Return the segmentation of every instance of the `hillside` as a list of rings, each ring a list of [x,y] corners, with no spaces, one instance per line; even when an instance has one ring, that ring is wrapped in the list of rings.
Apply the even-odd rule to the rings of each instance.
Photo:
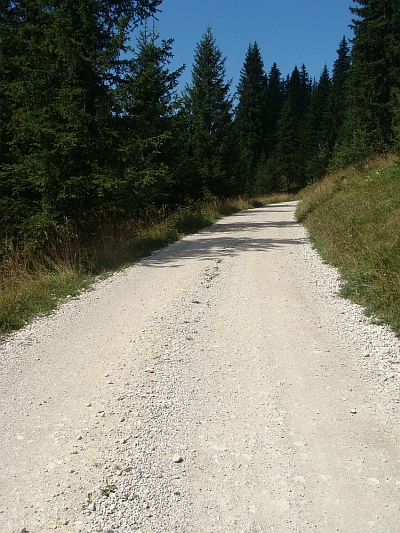
[[[344,295],[365,306],[368,312],[387,323],[399,334],[400,330],[400,166],[397,160],[389,157],[372,159],[356,167],[350,167],[327,176],[323,180],[304,190],[296,213],[297,219],[306,226],[315,245],[322,257],[340,270],[344,281],[342,291]]]

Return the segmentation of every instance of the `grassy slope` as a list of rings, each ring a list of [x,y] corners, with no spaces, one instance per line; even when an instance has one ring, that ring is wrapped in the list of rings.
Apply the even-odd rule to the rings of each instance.
[[[66,239],[64,247],[59,245],[49,256],[39,257],[29,249],[20,250],[0,249],[2,259],[0,266],[0,335],[20,328],[37,315],[50,313],[65,298],[78,295],[81,290],[89,287],[99,273],[109,273],[127,266],[178,239],[187,234],[194,233],[203,228],[209,226],[219,219],[241,210],[291,199],[287,194],[247,200],[242,198],[198,204],[191,208],[182,208],[168,217],[160,216],[158,220],[150,219],[143,221],[128,221],[117,225],[109,223],[100,228],[94,246],[90,249],[80,250],[79,242]]]
[[[298,219],[304,223],[322,257],[340,270],[344,281],[343,294],[366,307],[367,311],[379,319],[391,325],[396,333],[400,335],[400,164],[392,159],[378,158],[367,163],[361,168],[349,168],[331,175],[304,191],[296,214]]]

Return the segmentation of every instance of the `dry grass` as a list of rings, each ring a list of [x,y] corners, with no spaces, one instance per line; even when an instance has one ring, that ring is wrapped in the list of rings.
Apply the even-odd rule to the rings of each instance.
[[[0,333],[6,333],[21,327],[29,321],[31,317],[40,314],[48,313],[56,307],[58,301],[68,295],[75,295],[86,286],[86,278],[79,274],[75,266],[61,262],[57,263],[55,258],[46,258],[43,264],[34,259],[28,251],[10,250],[3,258],[0,270]],[[49,269],[46,263],[52,263],[53,268]]]

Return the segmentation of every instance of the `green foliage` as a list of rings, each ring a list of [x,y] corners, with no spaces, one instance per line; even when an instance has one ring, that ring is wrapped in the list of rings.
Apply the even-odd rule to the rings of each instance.
[[[125,50],[129,30],[133,29],[146,17],[155,13],[160,0],[111,3],[99,0],[68,2],[56,1],[49,5],[39,0],[27,0],[16,3],[8,2],[1,12],[2,39],[0,52],[1,58],[0,97],[3,105],[1,142],[4,149],[0,155],[0,188],[2,207],[0,218],[1,238],[7,236],[21,241],[35,233],[39,220],[44,229],[50,224],[62,222],[66,217],[85,227],[102,212],[112,208],[110,193],[115,187],[117,171],[113,154],[119,145],[117,122],[114,113],[114,91],[123,81],[125,64],[119,56]]]
[[[246,55],[245,63],[242,69],[237,92],[239,100],[236,110],[236,116],[235,125],[238,133],[242,174],[242,179],[245,183],[245,190],[248,194],[253,192],[256,169],[263,154],[269,152],[268,139],[269,105],[268,96],[268,81],[258,45],[250,45]]]
[[[269,109],[268,134],[269,152],[273,149],[277,123],[280,115],[285,98],[284,89],[284,84],[281,75],[281,73],[275,62],[270,70],[268,77],[268,98],[270,107]]]
[[[356,6],[350,9],[355,17],[352,26],[355,36],[353,41],[352,58],[352,66],[349,72],[349,83],[348,87],[351,111],[350,121],[357,121],[359,125],[358,130],[363,132],[367,143],[372,151],[385,151],[391,144],[393,139],[392,124],[392,99],[394,95],[394,90],[400,88],[400,0],[356,0]]]
[[[333,143],[336,141],[345,118],[348,105],[347,84],[349,70],[351,65],[351,60],[350,49],[346,39],[344,36],[337,51],[337,58],[334,63],[333,67],[331,99],[332,125],[332,137]]]
[[[154,28],[150,33],[146,26],[140,33],[137,42],[137,48],[129,65],[129,70],[122,85],[116,92],[116,103],[115,110],[117,114],[119,145],[116,151],[119,157],[118,174],[118,181],[114,194],[116,211],[127,218],[152,205],[160,205],[168,201],[168,195],[174,183],[174,177],[171,168],[174,163],[173,129],[175,119],[174,114],[178,104],[175,91],[184,66],[174,72],[169,72],[168,65],[172,57],[172,40],[163,41],[158,45],[158,36]]]
[[[302,139],[304,135],[304,123],[309,103],[311,92],[311,82],[309,78],[304,64],[300,72],[296,66],[288,82],[286,99],[284,103],[277,123],[276,144],[273,159],[277,166],[277,170],[280,176],[281,187],[290,192],[293,185],[298,187],[304,184],[304,167],[305,157],[302,148]]]
[[[305,131],[302,139],[303,149],[306,153],[305,176],[306,181],[310,183],[318,180],[325,175],[330,160],[333,144],[333,133],[334,129],[332,107],[332,85],[327,67],[325,65],[317,85],[310,98],[310,104],[307,110],[305,120]]]
[[[391,159],[378,159],[370,162],[362,168],[349,168],[328,177],[305,192],[298,208],[297,217],[304,222],[322,255],[341,271],[344,282],[344,294],[365,306],[373,314],[391,325],[398,334],[400,331],[400,166]]]
[[[184,105],[183,118],[186,123],[184,129],[187,133],[187,144],[194,174],[191,178],[191,193],[196,198],[205,198],[209,196],[225,196],[234,193],[234,162],[236,158],[232,117],[232,98],[230,94],[230,82],[225,81],[226,72],[225,67],[225,59],[217,45],[209,26],[196,48],[192,73],[191,85],[186,87],[184,98]]]
[[[397,154],[400,155],[400,90],[393,90],[392,104],[392,108],[393,118],[392,126],[394,137],[394,149]]]
[[[276,140],[277,140],[274,159],[280,176],[281,188],[285,188],[289,192],[293,183],[301,181],[300,128],[301,124],[296,103],[295,97],[289,95],[284,104],[277,126]]]

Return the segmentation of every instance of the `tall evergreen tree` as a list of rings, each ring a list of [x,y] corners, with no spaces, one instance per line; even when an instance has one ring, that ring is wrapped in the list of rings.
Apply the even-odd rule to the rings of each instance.
[[[348,75],[351,64],[350,48],[345,37],[342,38],[337,53],[337,58],[334,62],[332,76],[332,82],[331,101],[333,121],[333,132],[335,141],[338,136],[341,127],[344,121],[348,104],[347,89],[347,85]]]
[[[258,45],[255,43],[249,46],[241,73],[237,91],[239,100],[236,110],[236,126],[240,147],[241,162],[246,184],[245,186],[246,192],[252,192],[255,175],[255,170],[263,153],[268,153],[268,139],[269,105],[268,98],[268,80],[264,70],[264,66]]]
[[[291,75],[286,81],[286,98],[284,103],[277,124],[276,139],[276,143],[273,160],[275,167],[274,173],[276,173],[275,181],[279,180],[282,186],[289,192],[294,184],[297,187],[304,185],[306,180],[305,173],[305,166],[307,155],[304,145],[303,139],[306,133],[305,128],[305,120],[310,100],[312,89],[312,83],[306,69],[305,65],[302,65],[301,70],[295,67]]]
[[[393,121],[392,108],[394,95],[400,88],[400,0],[355,0],[357,6],[351,8],[354,17],[352,26],[354,33],[350,87],[354,110],[369,146],[376,151],[384,149],[392,142],[393,136],[392,127]]]
[[[234,153],[232,110],[233,102],[230,92],[230,82],[226,80],[225,60],[209,26],[196,48],[192,73],[191,85],[187,85],[185,91],[185,109],[187,121],[188,144],[193,164],[194,178],[190,188],[193,194],[197,197],[211,195],[221,196],[233,193]]]
[[[305,65],[303,64],[299,73],[300,81],[300,88],[298,98],[299,98],[298,103],[300,114],[304,117],[308,108],[309,103],[311,95],[313,88],[313,83],[308,73]]]
[[[277,125],[276,144],[274,160],[277,167],[276,170],[280,178],[281,186],[290,192],[291,188],[294,183],[299,185],[302,180],[302,166],[303,160],[301,150],[301,132],[302,122],[305,112],[303,107],[305,94],[305,82],[304,73],[302,77],[296,65],[287,84],[287,96],[281,111]]]
[[[321,178],[326,172],[330,159],[333,143],[333,122],[331,102],[331,96],[332,84],[326,64],[317,85],[310,98],[310,104],[305,119],[305,128],[303,140],[303,152],[305,155],[305,178],[307,182],[313,182]]]
[[[5,234],[12,235],[12,228],[16,221],[20,210],[24,211],[24,206],[15,199],[15,192],[17,189],[19,180],[10,173],[6,173],[5,170],[11,164],[10,143],[12,138],[9,125],[12,112],[10,95],[8,89],[12,81],[15,74],[15,67],[12,60],[13,55],[16,45],[14,41],[13,34],[15,34],[14,19],[16,18],[15,9],[9,0],[0,2],[0,211],[2,214],[0,219],[3,229],[0,233],[0,237]]]
[[[270,113],[268,127],[268,133],[270,148],[272,149],[278,118],[280,114],[285,97],[284,88],[284,83],[279,69],[275,62],[270,70],[268,77],[268,98],[270,106]]]
[[[289,95],[283,106],[277,125],[276,145],[274,159],[276,166],[275,172],[279,175],[280,187],[285,189],[289,193],[294,182],[297,184],[301,181],[301,165],[302,161],[300,147],[300,138],[299,133],[301,124],[294,97]]]
[[[118,96],[118,106],[116,110],[120,125],[120,145],[118,151],[122,163],[118,171],[118,207],[125,214],[134,214],[137,209],[159,204],[168,201],[168,196],[173,185],[172,167],[175,150],[173,134],[175,115],[178,104],[176,96],[176,88],[184,66],[173,72],[169,71],[168,65],[173,56],[172,51],[173,39],[163,40],[158,44],[159,37],[155,30],[149,31],[146,26],[140,33],[137,42],[137,49],[130,63],[131,72],[125,78],[124,82],[117,92]]]
[[[7,100],[9,112],[6,130],[8,149],[8,160],[1,162],[0,184],[3,200],[15,215],[13,226],[7,227],[5,219],[0,221],[2,231],[22,233],[42,232],[46,224],[58,223],[66,217],[85,223],[103,208],[103,198],[112,185],[112,152],[116,145],[112,111],[114,89],[122,80],[124,62],[120,60],[120,53],[125,50],[129,32],[145,18],[155,13],[161,0],[146,0],[114,2],[98,0],[66,2],[58,0],[48,3],[41,0],[22,0],[18,2],[2,2],[1,23],[8,28],[2,36],[0,58],[7,57],[1,77],[1,92]]]
[[[280,71],[275,62],[270,70],[268,77],[267,99],[268,105],[268,117],[266,137],[267,139],[267,148],[266,152],[262,154],[257,166],[255,174],[256,178],[254,189],[254,194],[261,194],[273,192],[280,189],[281,185],[281,176],[279,173],[279,166],[277,162],[277,156],[275,148],[276,144],[276,135],[278,122],[286,96],[290,78],[289,76],[286,81],[282,79]]]

